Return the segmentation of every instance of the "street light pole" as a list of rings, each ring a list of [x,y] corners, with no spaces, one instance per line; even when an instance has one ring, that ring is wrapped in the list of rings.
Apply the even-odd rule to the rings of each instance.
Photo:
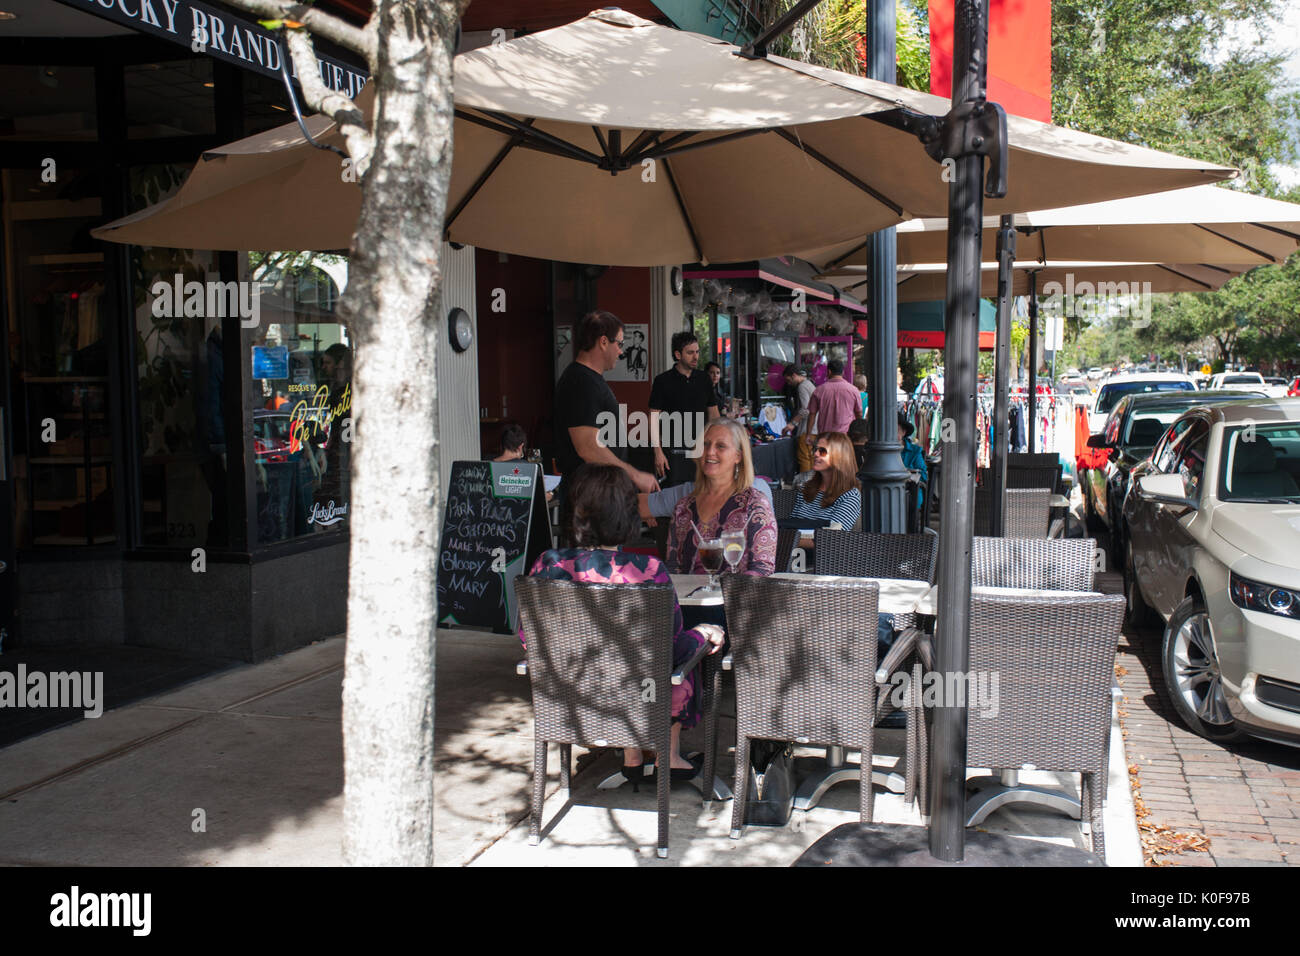
[[[909,473],[902,463],[897,424],[897,340],[896,229],[890,226],[867,237],[869,331],[868,414],[871,430],[860,478],[862,485],[862,529],[869,532],[900,533],[907,532],[906,483]],[[896,83],[896,9],[894,0],[869,0],[867,78]]]

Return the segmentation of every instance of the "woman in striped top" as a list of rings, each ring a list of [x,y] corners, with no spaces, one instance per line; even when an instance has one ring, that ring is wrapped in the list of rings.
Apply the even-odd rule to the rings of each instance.
[[[815,521],[819,524],[835,522],[847,529],[855,529],[861,516],[861,496],[856,475],[856,459],[852,444],[846,435],[838,432],[829,432],[817,435],[813,451],[813,470],[796,480],[796,487],[803,478],[801,494],[797,495],[789,523],[799,527],[798,520]]]

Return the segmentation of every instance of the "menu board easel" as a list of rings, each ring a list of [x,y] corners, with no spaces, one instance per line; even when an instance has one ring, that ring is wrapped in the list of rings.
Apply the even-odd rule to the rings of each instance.
[[[526,462],[454,461],[447,492],[439,554],[437,581],[437,618],[439,626],[460,626],[490,629],[499,633],[512,633],[518,630],[518,609],[514,594],[514,578],[527,573],[540,554],[551,546],[550,526],[540,466]]]

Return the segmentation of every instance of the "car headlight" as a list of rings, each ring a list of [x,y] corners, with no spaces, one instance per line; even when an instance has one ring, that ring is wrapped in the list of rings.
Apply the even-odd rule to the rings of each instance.
[[[1267,584],[1251,581],[1231,572],[1229,591],[1233,603],[1242,608],[1300,620],[1300,592]]]

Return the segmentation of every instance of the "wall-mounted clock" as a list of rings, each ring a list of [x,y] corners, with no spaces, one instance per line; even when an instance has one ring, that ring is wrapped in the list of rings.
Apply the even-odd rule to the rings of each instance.
[[[457,307],[452,309],[448,316],[449,333],[450,343],[456,352],[463,352],[469,348],[473,341],[473,330],[471,317],[464,309]]]

